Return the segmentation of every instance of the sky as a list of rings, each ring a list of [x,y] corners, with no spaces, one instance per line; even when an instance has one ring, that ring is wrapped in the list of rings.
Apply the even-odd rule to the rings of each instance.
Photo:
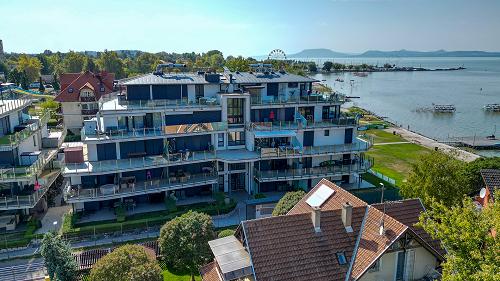
[[[123,0],[119,1],[101,0],[26,0],[22,1],[0,0],[0,38],[3,42],[5,52],[38,53],[47,49],[62,52],[91,50],[95,51],[112,50],[138,50],[152,52],[205,52],[216,48],[226,55],[241,55],[246,56],[267,55],[272,49],[283,49],[288,55],[309,48],[328,48],[339,52],[359,53],[369,50],[469,50],[500,51],[500,0],[289,0],[198,0]]]

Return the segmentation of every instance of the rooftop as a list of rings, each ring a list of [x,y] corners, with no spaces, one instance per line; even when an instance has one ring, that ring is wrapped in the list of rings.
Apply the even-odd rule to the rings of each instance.
[[[236,274],[235,278],[251,274],[251,264],[250,257],[248,253],[244,248],[240,242],[236,238],[236,237],[232,235],[227,237],[221,238],[215,240],[209,241],[209,245],[214,255],[218,265],[223,275],[234,273],[240,271],[240,272]]]

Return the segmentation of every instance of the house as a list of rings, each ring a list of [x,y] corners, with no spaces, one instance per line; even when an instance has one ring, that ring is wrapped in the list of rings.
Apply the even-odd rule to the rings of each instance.
[[[322,177],[351,186],[373,163],[364,154],[372,144],[357,137],[357,118],[344,115],[340,109],[345,100],[343,95],[337,93],[319,94],[312,90],[314,79],[281,71],[273,71],[269,66],[261,64],[254,66],[251,72],[179,72],[183,65],[165,64],[159,66],[155,72],[120,81],[118,86],[124,90],[100,97],[96,118],[84,121],[85,125],[82,131],[82,142],[88,153],[82,162],[66,164],[63,173],[69,180],[65,200],[73,205],[74,211],[110,208],[117,202],[126,201],[136,205],[162,201],[166,198],[208,200],[216,192],[244,192],[252,194],[290,190],[298,186],[309,191]]]
[[[94,73],[87,71],[80,73],[63,73],[60,78],[61,90],[55,98],[56,101],[61,103],[62,113],[65,127],[75,133],[80,134],[80,130],[83,126],[83,121],[88,120],[95,116],[98,110],[98,105],[97,101],[103,96],[113,92],[114,74],[103,71],[98,73]]]
[[[426,277],[437,276],[436,270],[444,259],[445,252],[439,241],[433,239],[422,229],[415,225],[421,212],[425,211],[420,199],[413,199],[370,205],[330,181],[323,179],[298,203],[291,209],[287,215],[244,221],[240,223],[234,236],[209,241],[215,260],[200,269],[203,281],[253,280],[261,281],[276,280],[298,281],[305,280],[416,280]]]
[[[477,203],[479,207],[486,206],[489,201],[495,200],[494,195],[496,190],[500,188],[500,169],[480,169],[480,173],[483,180],[483,184],[484,188],[480,192],[479,196],[475,196],[474,199]]]

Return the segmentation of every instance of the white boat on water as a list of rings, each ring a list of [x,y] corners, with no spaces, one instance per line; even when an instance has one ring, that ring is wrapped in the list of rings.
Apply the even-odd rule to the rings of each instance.
[[[489,111],[496,112],[500,112],[500,104],[486,104],[483,108],[484,110]]]

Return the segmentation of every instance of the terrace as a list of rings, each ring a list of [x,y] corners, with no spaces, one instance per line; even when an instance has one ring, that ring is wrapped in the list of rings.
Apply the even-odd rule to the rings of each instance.
[[[1,117],[12,112],[20,110],[32,104],[33,100],[22,95],[13,99],[8,99],[0,100],[0,117]]]
[[[40,175],[44,168],[57,154],[58,150],[56,149],[48,149],[44,150],[35,162],[29,166],[25,166],[8,168],[4,168],[0,169],[0,182],[10,182],[29,181],[35,178],[36,175]]]
[[[271,97],[253,96],[252,94],[251,101],[251,105],[254,106],[285,105],[296,104],[302,105],[323,103],[330,104],[337,104],[344,103],[346,100],[345,95],[337,93],[329,93],[327,94],[317,93],[307,95],[299,96],[292,95],[288,96],[284,95],[280,95],[276,97]]]
[[[341,127],[353,127],[358,125],[358,119],[354,117],[342,116],[334,119],[325,119],[321,121],[308,121],[304,120],[298,121],[285,121],[263,122],[253,122],[249,124],[249,129],[253,131],[271,131],[290,130],[311,129],[318,128]]]
[[[36,119],[30,119],[34,123],[27,123],[26,128],[18,132],[0,137],[0,150],[4,151],[8,150],[12,150],[12,148],[18,146],[21,142],[30,137],[39,130],[47,123],[50,118],[50,111],[45,111]]]
[[[70,203],[107,200],[147,194],[181,189],[198,186],[213,184],[217,183],[217,176],[216,172],[192,174],[185,172],[184,173],[172,176],[166,179],[153,179],[145,181],[140,181],[129,184],[129,183],[103,185],[98,188],[82,188],[79,186],[70,186],[69,184],[65,187],[64,192],[65,200]]]

